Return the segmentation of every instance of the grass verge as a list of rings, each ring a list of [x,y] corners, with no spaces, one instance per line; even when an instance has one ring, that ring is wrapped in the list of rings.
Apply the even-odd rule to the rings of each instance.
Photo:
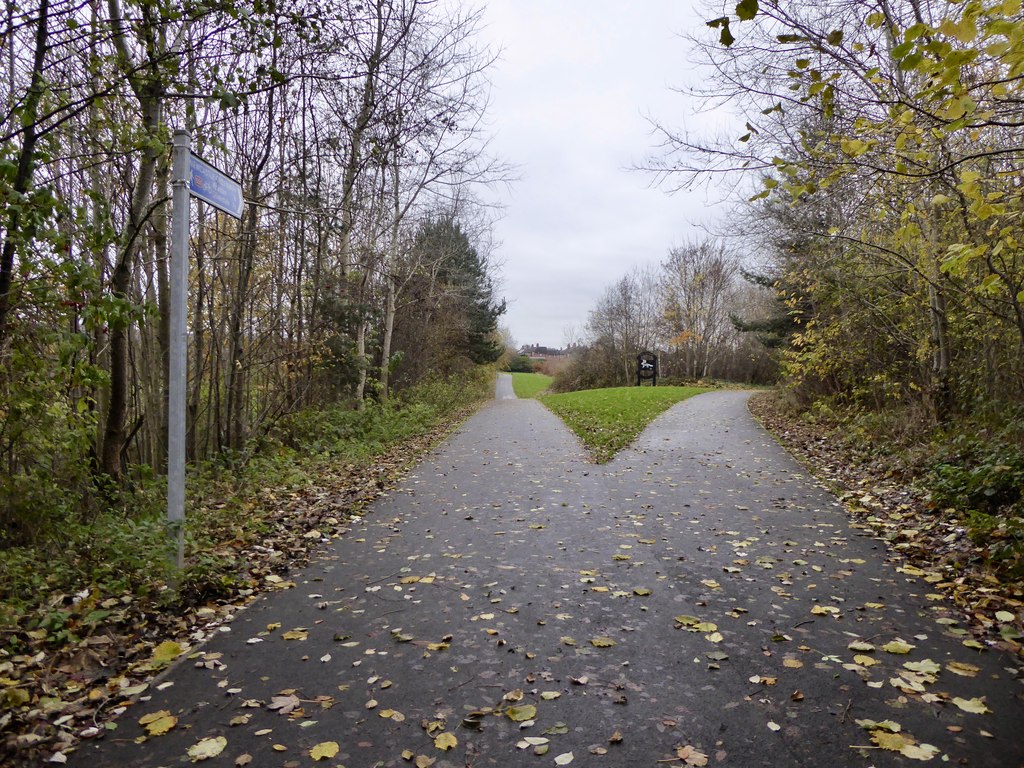
[[[538,373],[533,373],[513,372],[512,377],[513,389],[517,397],[522,398],[535,398],[542,392],[548,389],[553,381],[553,377]]]
[[[605,463],[633,441],[654,418],[672,405],[708,390],[696,387],[623,387],[588,390],[541,396],[540,401],[561,418],[579,437],[589,450],[597,463]]]

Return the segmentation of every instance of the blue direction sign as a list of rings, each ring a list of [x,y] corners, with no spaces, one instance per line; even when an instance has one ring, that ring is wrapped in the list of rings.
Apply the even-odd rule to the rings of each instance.
[[[241,185],[194,154],[190,154],[189,168],[189,189],[192,195],[201,199],[235,218],[242,218],[244,203],[242,196]]]

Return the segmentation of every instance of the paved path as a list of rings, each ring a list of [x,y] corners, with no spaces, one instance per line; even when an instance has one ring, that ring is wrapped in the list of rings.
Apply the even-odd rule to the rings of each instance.
[[[573,766],[701,765],[687,745],[707,755],[711,766],[917,766],[920,762],[877,747],[856,720],[893,721],[913,740],[939,749],[931,763],[1000,768],[1024,766],[1024,689],[1008,656],[968,649],[942,619],[955,616],[926,583],[885,563],[884,545],[850,527],[835,499],[815,484],[747,415],[743,393],[719,392],[692,398],[662,415],[633,447],[602,468],[589,463],[577,439],[537,402],[499,398],[482,410],[294,580],[296,587],[261,598],[166,679],[174,684],[135,705],[112,735],[73,754],[72,766],[175,766],[189,763],[185,752],[202,738],[225,737],[228,746],[208,765],[230,765],[247,753],[255,766],[406,766],[425,755],[437,766],[552,766],[570,752]],[[180,718],[172,731],[137,744],[139,716],[166,709]],[[315,763],[309,751],[321,742],[338,743],[334,758]],[[954,699],[984,698],[989,714],[969,714]],[[915,647],[902,656],[880,650],[897,639]],[[434,745],[443,733],[458,741],[448,752]],[[849,649],[857,639],[875,646],[875,651]]]

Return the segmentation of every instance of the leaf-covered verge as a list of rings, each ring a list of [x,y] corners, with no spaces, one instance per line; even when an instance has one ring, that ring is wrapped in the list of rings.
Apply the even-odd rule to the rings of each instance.
[[[562,419],[580,439],[591,453],[596,463],[606,463],[633,441],[656,416],[676,403],[708,390],[696,387],[665,386],[661,387],[622,387],[586,390],[541,396],[540,401]]]
[[[187,566],[180,578],[172,577],[159,493],[153,490],[140,491],[137,501],[147,512],[129,517],[102,516],[89,525],[67,530],[65,538],[49,547],[0,551],[0,617],[3,640],[0,663],[0,763],[35,766],[41,759],[114,726],[111,720],[129,699],[147,689],[154,675],[171,664],[181,652],[180,642],[199,643],[259,593],[288,586],[288,572],[306,563],[319,547],[345,532],[349,521],[491,394],[493,372],[482,368],[476,376],[422,384],[400,401],[368,405],[360,411],[340,409],[302,413],[280,427],[242,469],[208,468],[190,478],[187,513]]]
[[[821,404],[809,411],[798,412],[780,392],[767,392],[750,399],[750,411],[807,469],[839,495],[855,524],[885,541],[894,557],[904,560],[903,569],[925,578],[936,592],[948,595],[963,612],[975,633],[1016,654],[1023,654],[1024,607],[1024,418],[1005,410],[938,428],[915,424],[906,412],[874,413],[836,411]]]

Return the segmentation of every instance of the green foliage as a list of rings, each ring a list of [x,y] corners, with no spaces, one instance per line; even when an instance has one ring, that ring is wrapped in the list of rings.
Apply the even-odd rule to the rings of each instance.
[[[439,281],[444,287],[444,302],[447,312],[463,319],[462,325],[454,329],[447,341],[450,353],[465,355],[473,363],[479,365],[493,363],[500,358],[504,350],[496,335],[497,320],[506,310],[505,302],[496,298],[493,284],[488,274],[486,263],[456,219],[450,217],[426,221],[418,230],[414,247],[426,261],[440,263]]]
[[[216,462],[190,471],[186,523],[187,569],[175,578],[171,571],[171,553],[165,518],[163,478],[138,479],[132,488],[111,491],[110,509],[87,516],[73,514],[69,504],[61,508],[62,516],[46,527],[47,536],[37,535],[29,545],[0,547],[0,625],[45,629],[54,644],[68,640],[86,624],[102,620],[84,604],[69,608],[71,596],[87,588],[102,596],[131,596],[131,600],[149,599],[170,606],[226,597],[247,583],[246,563],[237,558],[237,548],[275,532],[276,494],[314,485],[324,467],[366,467],[383,452],[426,433],[492,394],[494,370],[484,367],[454,379],[433,378],[388,403],[368,403],[362,411],[338,407],[306,411],[285,422],[274,439],[267,440],[248,462],[237,465]],[[262,495],[272,489],[269,503]]]
[[[521,398],[534,398],[549,388],[553,381],[553,377],[538,373],[526,372],[528,373],[513,373],[512,377],[513,389],[516,395]]]
[[[597,463],[605,463],[633,441],[656,416],[676,403],[708,390],[694,387],[618,387],[541,396],[541,402],[565,421],[592,453]]]
[[[534,369],[533,361],[526,355],[516,355],[511,358],[506,367],[507,372],[520,373],[532,373]]]
[[[989,515],[1024,516],[1024,447],[999,440],[985,439],[961,433],[953,438],[941,451],[930,474],[928,485],[936,504]]]

